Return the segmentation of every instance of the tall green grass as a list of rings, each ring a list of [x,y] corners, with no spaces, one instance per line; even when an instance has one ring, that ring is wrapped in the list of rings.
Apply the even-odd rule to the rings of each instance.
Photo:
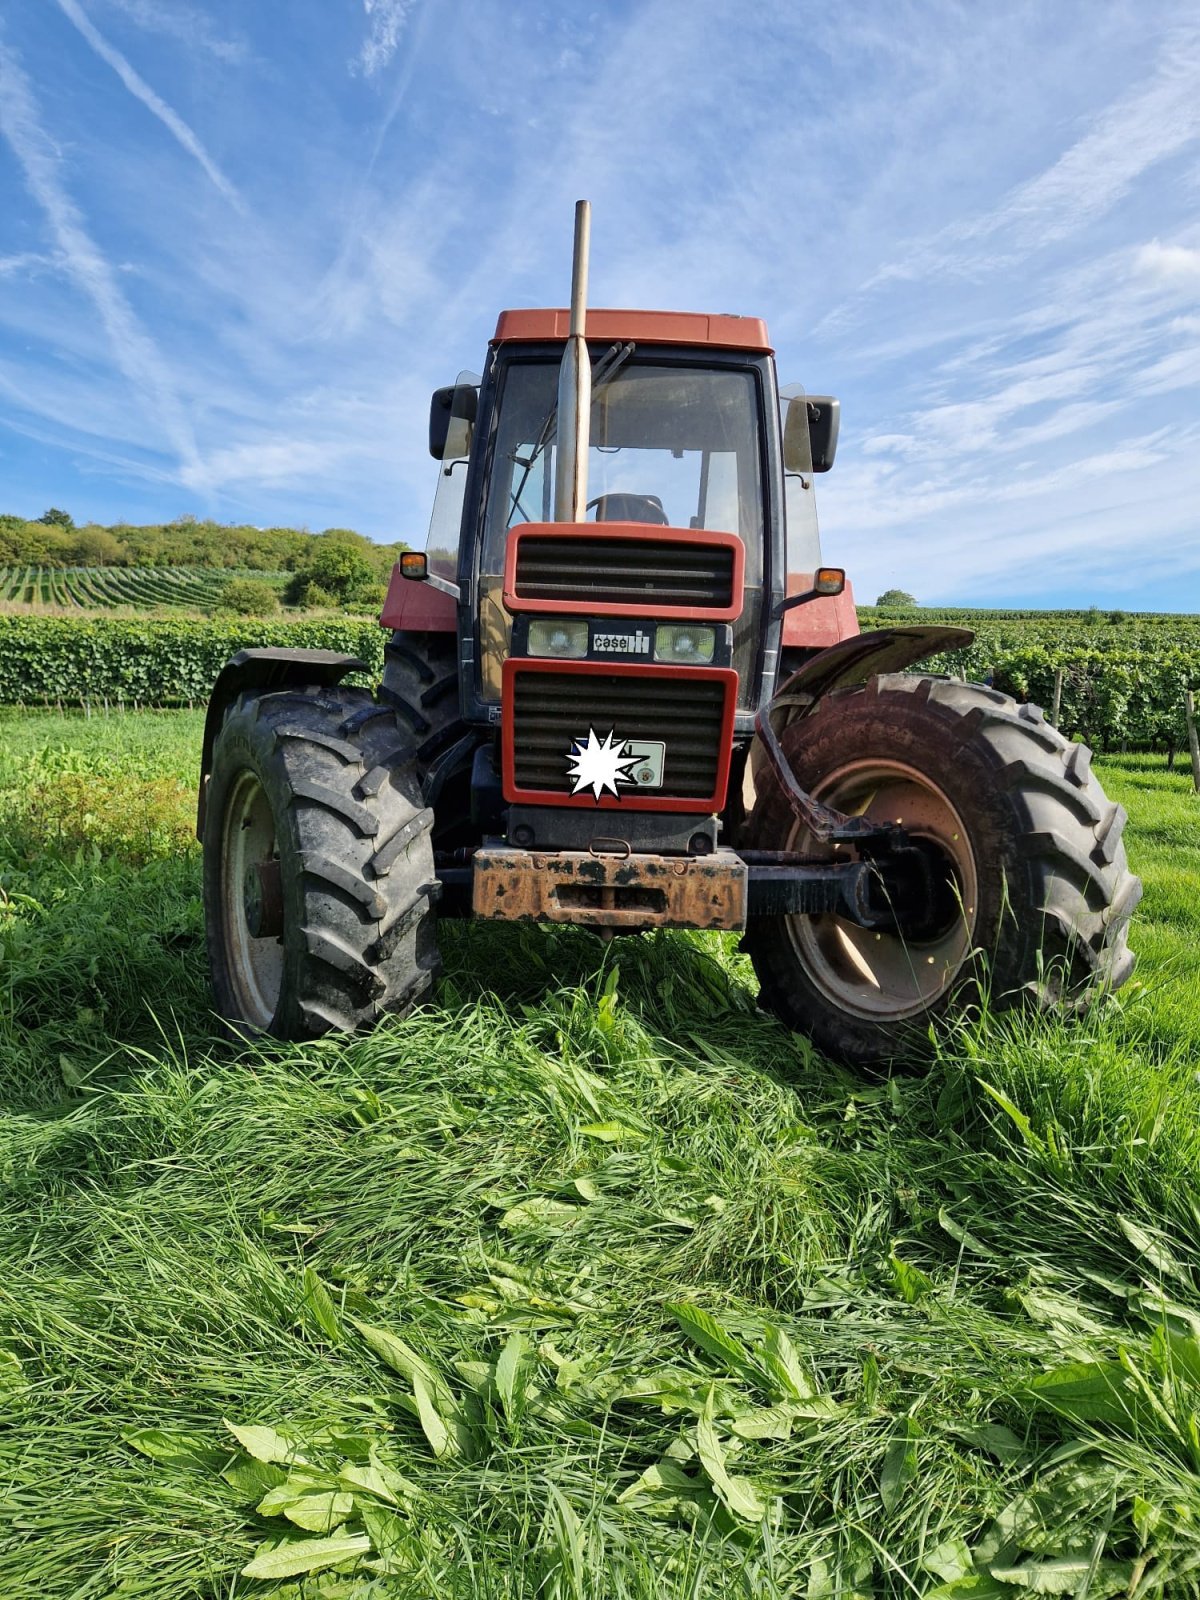
[[[30,801],[25,772],[79,759],[147,783],[187,774],[196,720],[160,716],[104,726],[50,718],[0,724],[8,1016],[0,1048],[7,1113],[0,1122],[0,1405],[0,1595],[550,1597],[1185,1595],[1200,1593],[1200,1087],[1196,1072],[1198,874],[1187,832],[1200,804],[1131,761],[1104,774],[1131,811],[1133,862],[1147,872],[1139,984],[1073,1026],[988,1016],[958,1031],[926,1075],[871,1082],[837,1069],[756,1010],[749,967],[731,939],[667,934],[604,945],[583,931],[446,926],[447,979],[436,1006],[353,1041],[232,1051],[214,1041],[206,1012],[194,849],[177,855],[168,830],[70,843]],[[58,948],[69,935],[99,958],[85,980]]]

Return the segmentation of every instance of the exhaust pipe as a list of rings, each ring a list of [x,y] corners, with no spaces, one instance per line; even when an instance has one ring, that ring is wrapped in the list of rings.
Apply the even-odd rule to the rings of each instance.
[[[558,450],[554,506],[556,522],[580,522],[586,520],[588,456],[591,400],[591,366],[585,338],[585,330],[590,240],[590,202],[582,199],[576,203],[569,333],[559,373],[557,408],[558,422]]]

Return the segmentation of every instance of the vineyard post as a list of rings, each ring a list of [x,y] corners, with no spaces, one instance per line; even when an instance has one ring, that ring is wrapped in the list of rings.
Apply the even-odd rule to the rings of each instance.
[[[1061,666],[1055,669],[1051,715],[1051,723],[1055,730],[1059,727],[1062,691],[1064,675],[1064,670]]]
[[[1184,703],[1193,782],[1195,790],[1200,794],[1200,740],[1198,742],[1193,691],[1187,688],[1184,695]]]

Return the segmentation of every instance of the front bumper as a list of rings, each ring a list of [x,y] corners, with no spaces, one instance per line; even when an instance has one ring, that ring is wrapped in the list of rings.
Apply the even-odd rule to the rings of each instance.
[[[704,856],[685,857],[640,853],[625,855],[570,851],[528,851],[505,845],[485,845],[473,857],[473,910],[478,917],[519,921],[578,923],[601,927],[639,929],[659,927],[742,930],[745,926],[747,907],[747,866],[736,852],[721,849]]]

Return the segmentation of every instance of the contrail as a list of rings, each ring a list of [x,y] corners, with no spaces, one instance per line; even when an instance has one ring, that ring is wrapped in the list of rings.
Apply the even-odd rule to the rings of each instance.
[[[0,41],[0,129],[16,155],[30,193],[46,215],[65,268],[95,306],[110,341],[118,367],[160,422],[180,460],[181,470],[198,483],[205,481],[205,471],[198,453],[191,426],[160,351],[142,327],[120,289],[111,266],[87,232],[80,211],[60,183],[56,153],[40,121],[29,81],[13,53]]]
[[[60,8],[92,48],[117,74],[127,89],[159,119],[184,149],[196,160],[219,191],[240,212],[245,213],[245,205],[237,191],[211,158],[195,134],[176,112],[157,95],[124,57],[98,31],[76,0],[56,0]]]

